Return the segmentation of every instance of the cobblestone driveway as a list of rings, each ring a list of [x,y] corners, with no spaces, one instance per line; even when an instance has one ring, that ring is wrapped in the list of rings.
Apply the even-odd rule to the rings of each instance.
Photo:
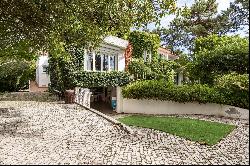
[[[3,164],[249,164],[249,125],[247,121],[209,118],[211,120],[233,123],[238,126],[228,137],[215,146],[209,147],[204,145],[200,145],[172,135],[148,129],[132,128],[139,133],[135,136],[131,136],[97,115],[78,107],[74,105],[69,105],[52,103],[32,102],[0,101],[0,165]]]

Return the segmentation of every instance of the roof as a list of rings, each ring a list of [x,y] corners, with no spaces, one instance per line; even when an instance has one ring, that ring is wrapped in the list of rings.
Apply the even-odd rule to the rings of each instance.
[[[104,42],[111,45],[119,47],[125,49],[127,48],[129,42],[126,40],[113,36],[108,36],[104,38]]]
[[[177,59],[178,57],[178,55],[173,54],[170,50],[162,47],[159,47],[158,49],[158,53],[164,55],[164,56],[168,56],[168,58],[173,59]]]

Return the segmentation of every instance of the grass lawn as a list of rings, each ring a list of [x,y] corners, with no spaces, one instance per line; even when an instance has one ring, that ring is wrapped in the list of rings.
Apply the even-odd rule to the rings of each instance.
[[[133,115],[131,116],[130,116],[118,119],[121,122],[127,125],[154,129],[162,131],[185,138],[192,141],[195,141],[209,145],[213,145],[217,143],[223,138],[227,136],[235,127],[234,125],[222,124],[224,123],[211,122],[202,120],[185,118],[169,117],[144,116],[140,115]]]

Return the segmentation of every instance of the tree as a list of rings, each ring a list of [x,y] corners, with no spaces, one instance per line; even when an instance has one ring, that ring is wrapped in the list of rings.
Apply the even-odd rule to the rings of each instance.
[[[238,74],[242,74],[249,73],[249,40],[245,38],[242,38],[238,36],[225,36],[211,35],[207,37],[203,37],[196,39],[195,44],[194,55],[194,59],[190,66],[189,71],[191,79],[196,80],[200,80],[201,83],[213,84],[214,80],[218,75],[222,75],[229,74],[233,72]]]
[[[170,22],[169,28],[165,28],[157,29],[156,32],[161,35],[161,40],[163,41],[165,46],[174,50],[174,51],[183,50],[181,51],[187,50],[191,52],[193,51],[194,44],[194,40],[199,37],[203,37],[207,36],[211,34],[225,34],[226,32],[223,27],[227,19],[226,16],[218,15],[217,10],[218,5],[215,0],[195,0],[194,4],[190,7],[184,7],[177,15],[175,19]]]
[[[235,0],[235,1],[230,3],[230,7],[226,10],[221,13],[223,13],[222,15],[229,18],[227,21],[228,21],[227,26],[228,24],[228,29],[232,32],[239,30],[244,28],[246,25],[249,30],[249,1],[247,0]],[[248,31],[247,32],[248,34]]]
[[[44,49],[53,48],[55,42],[61,42],[69,44],[90,45],[94,45],[100,41],[106,35],[121,32],[126,32],[133,26],[141,26],[149,22],[154,22],[160,19],[158,17],[171,12],[175,10],[175,0],[147,0],[143,1],[131,0],[79,0],[28,0],[1,0],[0,7],[0,49],[12,47],[13,44],[18,43],[24,40],[28,40],[33,49]]]

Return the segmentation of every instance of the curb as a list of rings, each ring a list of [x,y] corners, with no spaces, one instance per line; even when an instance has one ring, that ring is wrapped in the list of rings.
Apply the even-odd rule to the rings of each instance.
[[[133,130],[128,126],[127,126],[120,122],[116,120],[115,119],[108,116],[94,109],[86,107],[80,104],[76,103],[74,103],[92,112],[93,113],[97,114],[97,115],[102,117],[113,124],[117,125],[118,126],[123,130],[129,134],[133,134],[131,135],[135,134]]]

